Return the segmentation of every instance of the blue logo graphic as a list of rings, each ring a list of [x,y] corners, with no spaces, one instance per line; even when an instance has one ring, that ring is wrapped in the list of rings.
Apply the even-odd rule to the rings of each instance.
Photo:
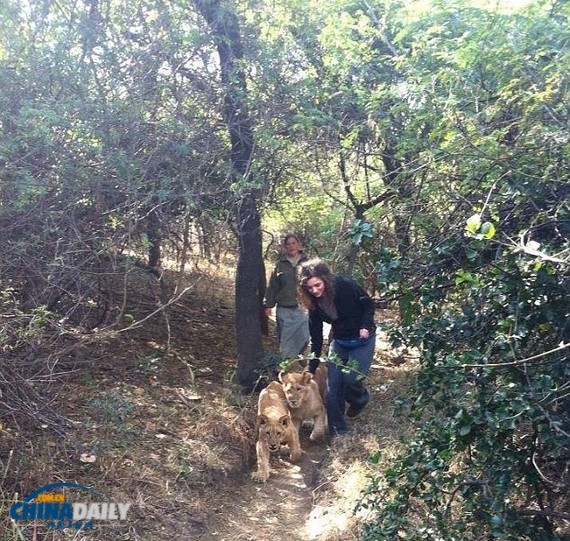
[[[63,492],[54,493],[53,491],[65,488],[82,490],[94,496],[106,499],[102,494],[82,485],[71,483],[56,483],[43,486],[30,494],[24,501],[14,503],[10,509],[10,518],[15,521],[46,521],[47,528],[58,529],[72,528],[77,529],[93,529],[93,521],[112,521],[125,520],[131,503],[95,502],[86,503],[78,502],[71,503],[67,501]]]

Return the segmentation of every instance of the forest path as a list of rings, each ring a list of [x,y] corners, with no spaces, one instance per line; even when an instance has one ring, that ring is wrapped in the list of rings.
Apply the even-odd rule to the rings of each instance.
[[[215,530],[209,532],[209,538],[225,541],[268,541],[308,541],[318,539],[318,533],[311,531],[309,520],[314,501],[314,491],[318,484],[320,467],[327,455],[327,444],[323,441],[313,443],[308,438],[308,431],[302,427],[301,443],[304,451],[301,460],[297,463],[291,463],[287,456],[271,458],[271,475],[266,483],[258,483],[247,477],[242,485],[231,498],[225,498],[219,510],[222,515],[221,519]]]
[[[271,458],[271,476],[265,484],[250,479],[256,466],[254,433],[257,395],[244,395],[232,381],[235,365],[235,315],[232,304],[232,281],[215,275],[210,279],[199,275],[193,291],[168,309],[168,326],[160,313],[141,327],[81,352],[87,366],[54,391],[54,403],[73,424],[61,442],[48,435],[41,440],[46,456],[58,455],[61,461],[38,462],[22,482],[20,471],[14,471],[20,492],[28,493],[43,483],[42,472],[49,471],[50,478],[69,479],[121,501],[132,501],[130,521],[111,528],[104,524],[83,536],[84,541],[109,541],[128,538],[133,541],[165,541],[178,538],[196,541],[314,541],[338,539],[355,507],[344,489],[336,490],[336,480],[328,468],[337,462],[337,449],[330,449],[329,440],[309,441],[310,428],[301,427],[301,445],[304,452],[298,464],[291,463],[287,455]],[[158,294],[155,282],[144,273],[138,273],[130,286],[137,289],[136,301],[125,309],[141,318],[153,311]],[[361,418],[354,426],[354,453],[365,458],[376,445],[357,431]],[[267,351],[275,351],[274,328],[264,340]],[[0,442],[0,458],[11,449],[10,441]],[[379,394],[377,377],[371,377],[371,393]],[[51,541],[63,541],[66,536],[58,531]],[[348,509],[339,509],[345,499],[350,504]],[[87,463],[81,458],[86,454],[94,459]],[[340,461],[342,474],[348,468]],[[382,381],[386,375],[377,371]]]

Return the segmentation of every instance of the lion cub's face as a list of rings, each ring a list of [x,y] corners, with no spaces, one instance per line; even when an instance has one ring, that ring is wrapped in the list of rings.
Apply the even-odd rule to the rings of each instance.
[[[260,415],[259,420],[259,439],[263,441],[268,445],[270,452],[277,452],[286,439],[287,434],[287,430],[289,427],[290,419],[288,415],[284,415],[277,421],[271,419],[264,415]]]
[[[279,373],[279,379],[282,383],[288,404],[292,408],[299,408],[303,403],[310,392],[310,385],[313,379],[313,375],[309,372],[296,373],[294,372],[289,373]]]

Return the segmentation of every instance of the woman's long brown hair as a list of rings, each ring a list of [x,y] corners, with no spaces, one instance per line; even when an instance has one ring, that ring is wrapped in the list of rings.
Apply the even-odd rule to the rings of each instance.
[[[298,296],[301,304],[310,311],[316,309],[316,298],[307,290],[307,281],[313,278],[319,278],[324,282],[325,286],[323,300],[328,304],[333,304],[335,292],[334,287],[334,276],[328,265],[320,259],[316,258],[305,262],[300,266],[299,279]]]

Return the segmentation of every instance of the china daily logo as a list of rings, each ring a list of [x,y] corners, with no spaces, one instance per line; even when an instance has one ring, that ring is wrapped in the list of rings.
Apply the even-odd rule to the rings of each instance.
[[[125,520],[130,507],[132,503],[96,502],[69,502],[61,489],[77,489],[89,493],[89,499],[96,497],[105,498],[102,495],[82,485],[70,483],[57,483],[43,486],[29,495],[24,501],[14,503],[10,509],[10,517],[16,521],[45,521],[48,528],[57,529],[71,528],[76,529],[93,529],[93,521],[116,521]]]

